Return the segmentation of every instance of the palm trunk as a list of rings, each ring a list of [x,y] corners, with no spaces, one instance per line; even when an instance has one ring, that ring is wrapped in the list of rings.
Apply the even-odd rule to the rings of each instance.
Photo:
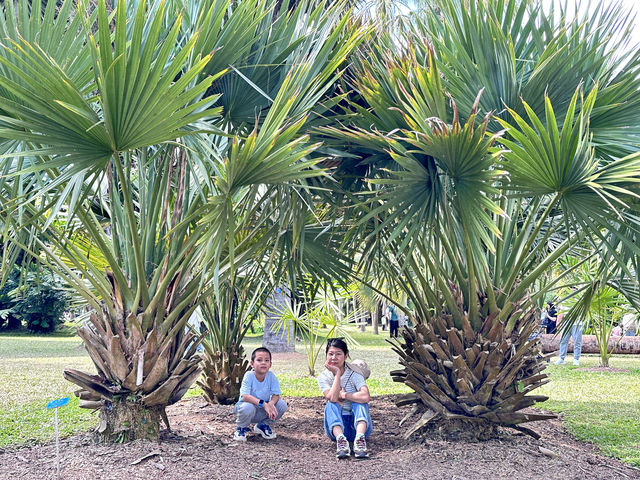
[[[287,292],[287,288],[278,288],[266,302],[266,309],[264,333],[262,345],[267,348],[273,353],[291,352],[295,352],[295,327],[290,320],[285,328],[276,331],[274,327],[277,323],[279,319],[279,313],[287,302],[290,302],[290,297]]]
[[[167,418],[164,406],[148,407],[143,404],[130,402],[125,399],[119,399],[109,403],[109,408],[102,408],[99,412],[99,424],[96,431],[104,442],[116,442],[121,443],[139,439],[158,440],[161,420]],[[169,429],[168,419],[165,424]]]
[[[380,334],[379,333],[379,323],[382,316],[382,306],[381,302],[377,302],[376,307],[374,312],[372,312],[372,323],[373,333],[376,335]]]
[[[547,366],[539,352],[539,340],[529,342],[528,337],[537,325],[532,312],[520,313],[512,333],[507,335],[506,325],[495,321],[495,315],[486,317],[479,332],[473,330],[465,313],[462,317],[463,329],[455,328],[451,314],[435,317],[431,324],[420,323],[414,328],[403,329],[404,342],[393,343],[393,348],[400,356],[403,369],[390,372],[395,382],[401,382],[413,389],[414,393],[404,396],[397,404],[414,406],[412,413],[418,414],[418,419],[407,432],[406,436],[438,433],[453,437],[482,440],[494,436],[498,426],[507,426],[537,437],[536,433],[520,424],[527,422],[552,418],[556,415],[524,413],[519,411],[547,399],[547,396],[526,396],[529,392],[548,382],[547,375],[540,372]]]
[[[359,323],[360,329],[361,332],[365,332],[366,328],[366,318],[363,314],[358,314],[356,321],[356,323]],[[354,316],[357,311],[357,300],[355,296],[352,299],[353,302]]]
[[[75,393],[80,399],[80,407],[100,410],[100,422],[97,431],[103,441],[127,441],[140,438],[157,440],[160,429],[160,420],[164,415],[165,408],[180,399],[200,374],[200,358],[195,352],[200,339],[192,333],[186,333],[181,329],[174,333],[168,332],[163,334],[157,325],[143,334],[141,315],[125,314],[121,309],[116,318],[110,318],[106,310],[100,315],[93,313],[89,322],[79,328],[78,332],[99,374],[93,375],[70,369],[64,370],[64,377],[82,388]]]
[[[197,381],[197,385],[201,387],[203,391],[203,395],[208,402],[212,404],[222,404],[227,405],[235,403],[238,401],[242,380],[245,374],[250,368],[248,359],[246,360],[243,347],[239,345],[239,348],[232,348],[230,352],[214,352],[212,356],[206,353],[203,365],[203,372],[204,376],[202,381]]]

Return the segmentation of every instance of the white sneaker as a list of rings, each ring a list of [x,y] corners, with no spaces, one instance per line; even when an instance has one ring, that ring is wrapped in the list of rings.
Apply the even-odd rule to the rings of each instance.
[[[237,427],[235,432],[234,435],[234,439],[235,441],[246,442],[246,433],[250,431],[251,430],[247,427]]]
[[[268,439],[275,439],[276,435],[272,430],[269,425],[268,425],[264,423],[261,423],[254,426],[254,432],[257,434],[261,435],[263,438]]]
[[[368,457],[366,441],[364,434],[358,433],[355,438],[353,444],[354,456],[357,458],[364,458]]]
[[[574,366],[579,366],[580,364],[579,360],[574,360],[573,363]]]
[[[564,359],[560,359],[556,361],[553,363],[556,365],[561,365],[566,364],[565,360]]]
[[[350,448],[349,443],[344,435],[342,433],[336,437],[336,458],[341,459],[348,458],[350,455]]]

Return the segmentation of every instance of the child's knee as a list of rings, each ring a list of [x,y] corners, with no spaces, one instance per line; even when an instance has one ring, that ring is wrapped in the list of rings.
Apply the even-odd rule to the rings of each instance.
[[[248,417],[253,418],[256,411],[256,407],[252,404],[248,402],[241,402],[236,406],[235,411],[238,418],[246,418]]]
[[[276,404],[275,406],[277,411],[279,414],[280,415],[284,414],[288,409],[288,405],[287,404],[284,400],[280,399]]]

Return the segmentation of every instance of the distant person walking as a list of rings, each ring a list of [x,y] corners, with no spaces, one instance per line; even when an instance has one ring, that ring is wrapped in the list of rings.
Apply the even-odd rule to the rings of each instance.
[[[393,305],[389,305],[387,311],[388,311],[387,315],[389,319],[389,323],[390,327],[389,331],[390,335],[390,338],[397,338],[398,334],[399,322],[399,318],[396,309]]]
[[[557,312],[553,302],[548,302],[547,314],[546,321],[546,334],[552,334],[556,333],[557,327]]]

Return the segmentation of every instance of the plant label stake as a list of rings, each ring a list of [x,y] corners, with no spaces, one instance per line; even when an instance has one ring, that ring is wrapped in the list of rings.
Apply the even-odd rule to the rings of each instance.
[[[69,397],[66,397],[51,401],[47,405],[46,409],[54,409],[55,426],[56,442],[56,468],[57,474],[56,478],[59,480],[60,478],[60,469],[59,446],[59,436],[58,413],[58,408],[67,405],[69,401]]]

